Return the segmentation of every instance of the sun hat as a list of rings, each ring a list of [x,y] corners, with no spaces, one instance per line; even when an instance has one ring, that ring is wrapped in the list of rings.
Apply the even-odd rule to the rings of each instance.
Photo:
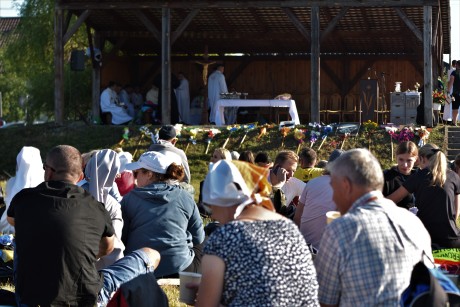
[[[175,138],[177,134],[175,129],[174,126],[170,125],[165,125],[161,127],[158,133],[158,138],[162,140],[170,140]]]
[[[246,201],[250,198],[251,192],[247,186],[239,170],[231,161],[223,160],[219,160],[219,161],[210,165],[210,168],[203,185],[203,203],[223,207],[228,207],[242,203]]]
[[[175,159],[171,156],[162,154],[163,153],[152,151],[148,151],[141,155],[138,161],[136,162],[126,164],[126,170],[134,170],[142,168],[161,174],[165,174],[168,168],[172,163],[176,163]]]

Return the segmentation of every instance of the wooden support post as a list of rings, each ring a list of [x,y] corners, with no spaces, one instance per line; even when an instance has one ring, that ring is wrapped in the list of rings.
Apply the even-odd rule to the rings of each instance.
[[[432,6],[424,6],[423,38],[424,54],[424,95],[423,93],[424,101],[424,122],[427,127],[433,127],[433,105],[432,100],[433,80],[432,53]]]
[[[170,35],[170,28],[171,24],[170,17],[170,8],[162,8],[162,50],[161,54],[162,62],[162,82],[161,86],[162,120],[162,124],[171,124],[171,68],[170,61],[171,57],[170,52],[171,48]]]
[[[64,121],[64,60],[63,51],[64,53],[63,35],[64,17],[63,10],[56,7],[54,17],[54,26],[55,40],[54,53],[55,75],[54,107],[55,121],[56,124],[62,125]]]
[[[319,9],[318,5],[311,8],[311,117],[310,121],[320,123],[320,30]]]
[[[100,91],[101,83],[100,85],[101,79],[101,66],[97,63],[93,63],[92,68],[92,123],[99,123],[102,121],[100,111]],[[96,32],[94,36],[94,43],[95,47],[102,51],[103,51],[103,46],[101,46],[101,39],[100,35]],[[87,38],[90,39],[90,37]]]

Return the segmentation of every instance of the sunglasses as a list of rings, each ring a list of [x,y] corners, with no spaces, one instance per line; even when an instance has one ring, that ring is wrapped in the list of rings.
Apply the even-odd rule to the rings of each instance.
[[[134,178],[137,178],[139,172],[145,173],[150,171],[149,170],[141,168],[142,169],[133,170],[133,174]]]

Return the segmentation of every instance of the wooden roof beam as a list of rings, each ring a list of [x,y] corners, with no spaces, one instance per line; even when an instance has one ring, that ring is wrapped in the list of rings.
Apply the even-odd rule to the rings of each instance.
[[[70,9],[74,10],[91,9],[109,9],[149,9],[172,8],[185,8],[189,9],[198,8],[247,8],[251,7],[260,8],[278,8],[301,7],[311,7],[315,6],[324,7],[411,7],[434,6],[438,6],[438,0],[369,0],[365,1],[347,0],[320,0],[308,1],[302,0],[268,1],[211,1],[207,0],[199,1],[189,1],[181,0],[138,2],[134,1],[114,2],[100,2],[96,1],[92,2],[70,1],[60,0],[56,5],[56,9]]]
[[[172,35],[171,40],[171,45],[172,45],[188,26],[193,19],[199,12],[201,10],[197,9],[193,9],[181,23],[177,28]]]
[[[89,16],[92,13],[88,10],[85,10],[78,18],[77,20],[72,26],[65,34],[63,38],[63,41],[64,45],[66,44],[71,37],[75,34],[78,29]]]
[[[331,20],[326,28],[326,29],[323,30],[320,36],[320,41],[322,42],[324,39],[326,37],[332,32],[340,20],[344,17],[348,10],[348,8],[342,8],[340,12]]]
[[[423,42],[423,37],[422,33],[417,27],[404,12],[401,8],[393,8],[401,19],[414,34],[418,39],[419,41]]]
[[[162,39],[161,40],[161,35],[159,31],[152,22],[142,11],[138,10],[134,10],[134,13],[137,17],[145,26],[149,31],[151,33],[152,33],[156,40],[161,43]]]
[[[309,37],[311,36],[309,31],[305,28],[301,22],[290,8],[282,8],[282,9],[295,26],[306,40],[310,43],[311,38]]]

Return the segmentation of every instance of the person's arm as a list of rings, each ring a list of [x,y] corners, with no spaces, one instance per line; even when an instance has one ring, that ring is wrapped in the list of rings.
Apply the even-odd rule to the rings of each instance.
[[[8,222],[11,226],[15,226],[15,219],[13,217],[7,216],[7,220]]]
[[[220,92],[225,93],[229,92],[228,91],[227,84],[226,86],[225,76],[222,74],[221,78],[219,78],[219,84]]]
[[[99,251],[97,256],[97,260],[98,259],[111,253],[114,247],[114,235],[113,235],[109,237],[102,237],[102,238],[99,244]]]
[[[409,194],[409,191],[403,186],[402,186],[388,196],[386,197],[396,203],[400,202],[401,200]]]
[[[456,194],[455,196],[454,203],[456,212],[455,213],[456,219],[455,217],[456,224],[459,217],[460,209],[459,211],[460,198],[460,194]],[[12,225],[14,226],[13,223]]]
[[[299,202],[296,208],[295,213],[293,220],[295,224],[299,227],[300,227],[301,219],[301,217],[303,213],[304,207],[304,203],[300,202]]]
[[[197,296],[197,300],[195,306],[201,306],[205,307],[218,306],[220,305],[224,282],[225,264],[223,260],[217,256],[211,255],[203,255],[201,266],[202,270],[202,277]]]
[[[200,244],[204,241],[205,235],[203,224],[198,208],[194,201],[190,195],[190,200],[185,200],[190,202],[190,206],[192,211],[191,214],[190,218],[188,222],[187,230],[189,231],[192,236],[192,241],[194,245],[199,244]]]

